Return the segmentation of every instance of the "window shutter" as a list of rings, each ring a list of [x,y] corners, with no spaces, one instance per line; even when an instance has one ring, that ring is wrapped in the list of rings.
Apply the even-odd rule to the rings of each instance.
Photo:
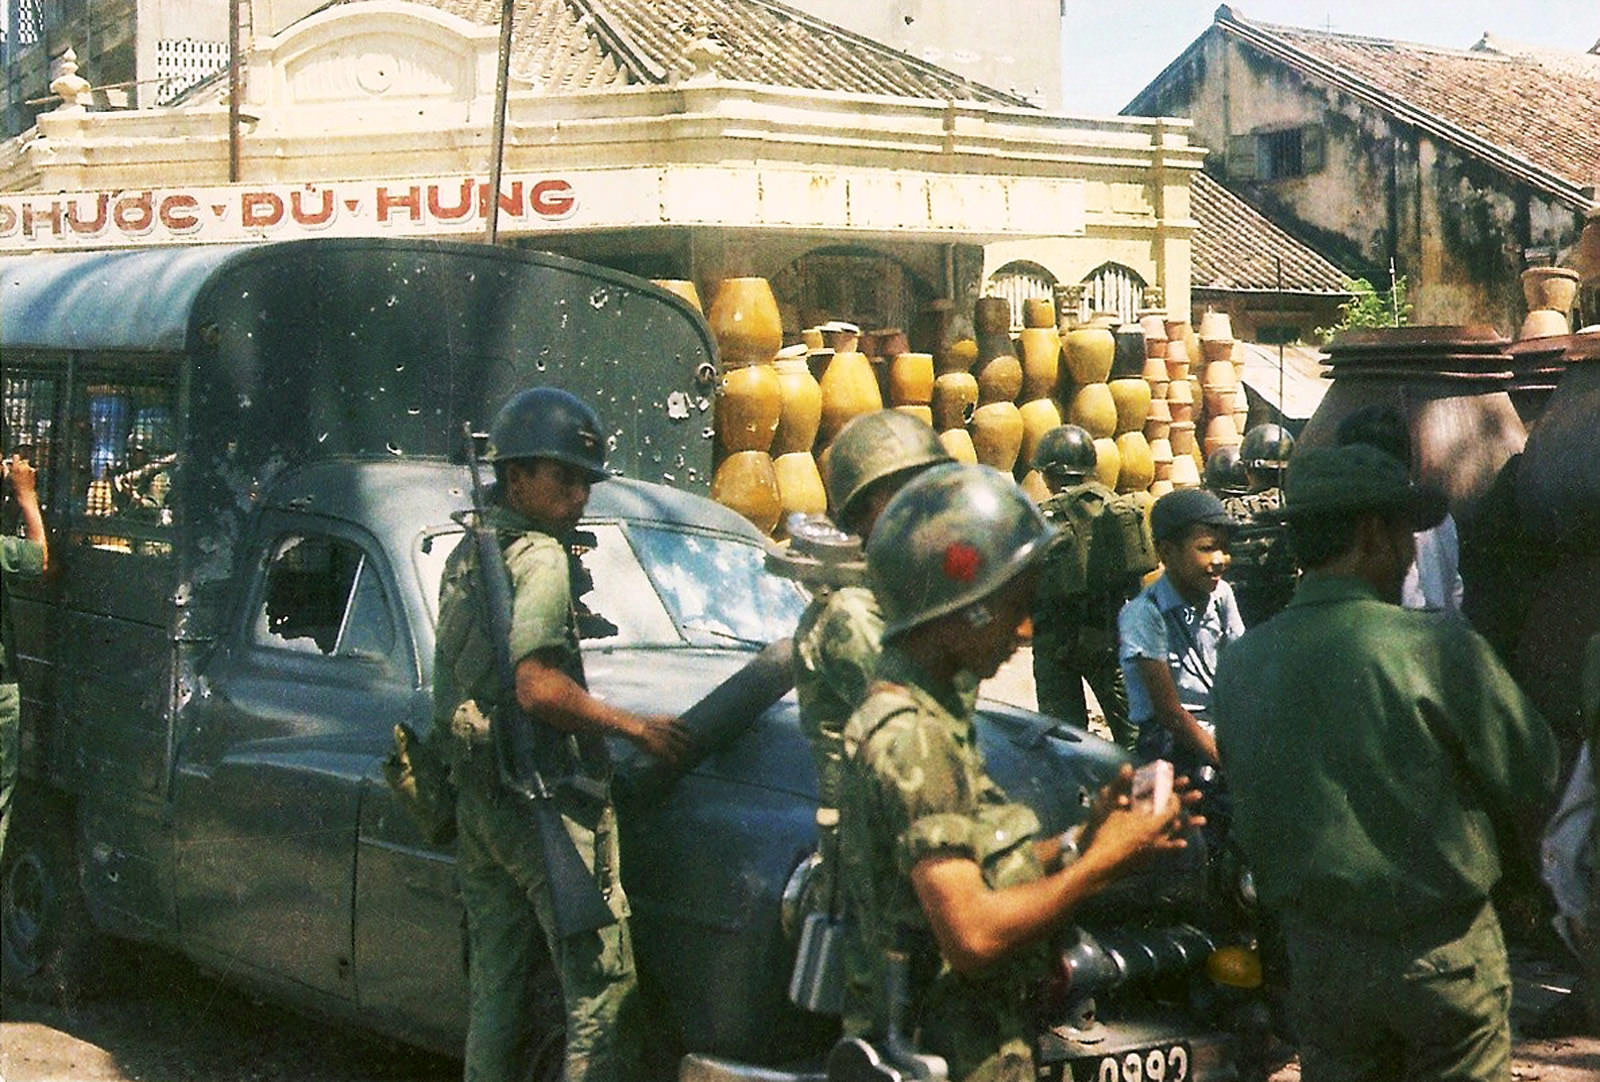
[[[1251,134],[1229,136],[1227,141],[1226,164],[1226,171],[1229,178],[1251,180],[1258,178],[1257,145],[1256,137]]]
[[[1309,125],[1301,130],[1302,172],[1307,175],[1322,171],[1325,165],[1325,130],[1319,125]]]

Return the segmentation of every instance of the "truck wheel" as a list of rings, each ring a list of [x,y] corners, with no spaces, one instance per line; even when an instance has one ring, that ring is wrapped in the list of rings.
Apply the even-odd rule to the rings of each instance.
[[[55,810],[36,807],[21,810],[5,846],[4,863],[0,870],[0,956],[5,990],[28,998],[66,1002],[92,991],[96,970],[92,923],[79,884],[75,850],[68,816],[55,816]],[[28,817],[28,811],[45,813]]]

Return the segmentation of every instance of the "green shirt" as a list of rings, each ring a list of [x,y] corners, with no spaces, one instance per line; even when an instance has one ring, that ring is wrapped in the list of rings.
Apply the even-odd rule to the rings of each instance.
[[[850,715],[864,699],[881,651],[882,613],[871,591],[862,587],[842,587],[817,595],[803,613],[794,636],[795,689],[800,709],[800,724],[810,743],[818,772],[820,806],[826,809],[837,808],[838,778],[844,726]]]
[[[44,548],[37,542],[11,536],[2,536],[0,540],[0,684],[15,682],[14,635],[12,624],[12,605],[7,597],[6,582],[13,575],[37,577],[43,573]]]
[[[1371,587],[1356,579],[1312,573],[1303,579],[1285,612],[1236,641],[1219,663],[1213,705],[1221,756],[1235,804],[1234,834],[1252,868],[1261,901],[1287,919],[1361,931],[1392,932],[1423,925],[1483,902],[1499,875],[1498,844],[1547,807],[1556,783],[1557,751],[1552,732],[1482,638],[1465,625],[1382,601]]]
[[[536,651],[551,651],[555,666],[583,687],[585,683],[573,600],[571,559],[565,546],[526,517],[505,506],[490,507],[484,521],[497,535],[511,581],[510,656],[513,666]],[[457,707],[470,698],[486,716],[493,717],[502,700],[502,682],[487,624],[475,537],[469,532],[447,559],[441,580],[433,686],[434,725],[447,734]],[[606,753],[603,738],[589,734],[550,742],[566,750],[545,766],[556,776],[578,770],[595,776],[605,773]]]
[[[1041,826],[1030,808],[1010,801],[988,775],[976,741],[971,700],[954,685],[938,685],[891,645],[883,651],[870,694],[846,724],[841,794],[840,859],[850,918],[845,946],[847,1033],[878,1036],[885,1032],[889,1014],[885,985],[886,951],[898,948],[911,953],[911,1005],[903,1027],[907,1034],[920,1027],[926,1049],[950,1058],[951,1077],[960,1079],[1007,1042],[1027,1038],[1027,999],[1049,971],[1050,951],[1044,945],[1023,949],[979,977],[964,977],[942,962],[910,879],[913,867],[925,857],[949,853],[977,861],[990,888],[1035,880],[1044,874],[1031,845]]]

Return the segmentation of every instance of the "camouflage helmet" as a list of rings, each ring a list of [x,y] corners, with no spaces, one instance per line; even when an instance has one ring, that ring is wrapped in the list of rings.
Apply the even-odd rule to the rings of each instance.
[[[1217,448],[1206,460],[1203,486],[1216,493],[1238,494],[1248,492],[1248,481],[1238,445],[1228,444]]]
[[[592,484],[607,477],[604,466],[604,444],[597,415],[589,406],[567,391],[546,387],[536,387],[517,392],[502,405],[491,425],[483,460],[493,463],[532,458],[546,458],[581,469]]]
[[[1096,473],[1097,453],[1092,435],[1085,429],[1075,424],[1064,424],[1048,430],[1040,439],[1030,465],[1047,477],[1067,477],[1080,479]]]
[[[1269,422],[1258,425],[1248,430],[1240,443],[1239,454],[1247,470],[1283,469],[1293,451],[1295,443],[1294,437],[1281,425]]]
[[[867,544],[867,580],[884,613],[883,639],[887,641],[908,630],[981,601],[1010,582],[1046,550],[1054,532],[1035,505],[1009,475],[987,466],[950,463],[922,472],[897,493],[884,510]]]
[[[837,521],[847,527],[863,493],[873,483],[902,472],[953,461],[930,425],[904,412],[890,409],[860,415],[847,422],[829,444],[825,466],[825,487]]]

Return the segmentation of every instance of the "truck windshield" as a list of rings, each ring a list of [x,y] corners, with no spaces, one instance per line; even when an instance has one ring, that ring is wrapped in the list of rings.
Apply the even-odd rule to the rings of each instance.
[[[580,631],[587,647],[762,645],[792,633],[808,599],[800,586],[766,572],[762,547],[740,539],[658,525],[595,523],[582,526],[576,548],[593,587],[578,596]],[[455,525],[423,531],[415,547],[415,561],[422,590],[435,617],[440,582],[445,562],[463,534]]]

